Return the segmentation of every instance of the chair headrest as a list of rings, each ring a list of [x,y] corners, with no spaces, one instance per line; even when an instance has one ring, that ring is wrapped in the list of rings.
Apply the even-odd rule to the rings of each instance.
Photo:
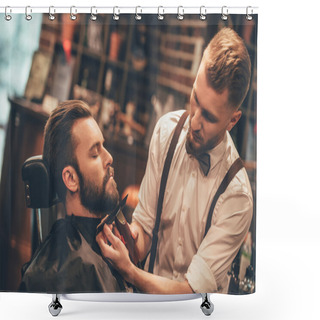
[[[25,195],[26,203],[27,207],[32,208],[47,208],[59,202],[56,194],[53,190],[48,168],[45,162],[42,158],[42,155],[38,155],[27,159],[24,163],[22,167],[22,178],[24,182],[25,186]]]

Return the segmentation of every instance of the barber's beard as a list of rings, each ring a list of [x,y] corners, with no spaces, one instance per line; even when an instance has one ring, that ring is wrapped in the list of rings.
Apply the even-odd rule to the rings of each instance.
[[[187,134],[186,142],[185,144],[187,153],[196,157],[197,156],[211,149],[211,148],[206,145],[200,144],[196,145],[192,137],[191,128],[190,125]]]
[[[106,185],[109,180],[112,168],[109,167],[107,173],[104,178],[101,188],[99,188],[99,185],[85,179],[79,169],[78,176],[79,174],[80,192],[80,199],[83,206],[87,209],[93,214],[98,217],[105,217],[106,213],[110,212],[115,208],[119,201],[119,195],[115,181],[113,180],[110,181],[111,186],[110,191],[106,191]]]

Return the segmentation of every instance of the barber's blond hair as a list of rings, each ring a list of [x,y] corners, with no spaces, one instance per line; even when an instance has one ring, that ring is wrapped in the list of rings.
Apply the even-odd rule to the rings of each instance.
[[[213,37],[205,50],[203,58],[206,64],[207,79],[211,87],[219,93],[221,93],[227,88],[229,92],[229,105],[234,108],[239,108],[244,100],[248,91],[250,83],[251,67],[251,61],[246,47],[240,36],[231,28],[223,28]]]

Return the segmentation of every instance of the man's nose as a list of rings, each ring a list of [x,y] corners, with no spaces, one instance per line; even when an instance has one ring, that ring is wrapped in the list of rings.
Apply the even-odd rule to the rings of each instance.
[[[105,167],[111,166],[113,162],[113,158],[111,154],[109,153],[107,149],[104,148],[105,152]]]
[[[195,111],[191,120],[191,129],[195,131],[196,131],[200,130],[202,126],[202,122],[201,111],[198,107]]]

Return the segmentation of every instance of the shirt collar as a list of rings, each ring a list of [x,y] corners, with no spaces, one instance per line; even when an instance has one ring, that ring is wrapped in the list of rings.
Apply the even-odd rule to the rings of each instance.
[[[228,137],[229,133],[227,132],[226,132],[223,139],[222,140],[217,146],[206,152],[208,153],[210,157],[210,161],[211,165],[210,167],[210,171],[220,162],[226,150],[228,141]]]

